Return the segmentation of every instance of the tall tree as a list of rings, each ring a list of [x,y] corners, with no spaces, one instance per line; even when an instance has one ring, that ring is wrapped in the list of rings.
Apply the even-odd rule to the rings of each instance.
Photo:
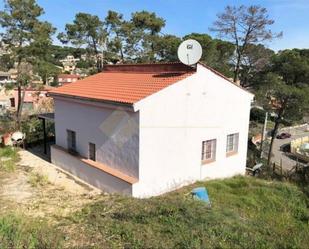
[[[16,116],[17,124],[17,128],[20,128],[21,114],[24,94],[22,94],[22,88],[29,84],[31,80],[31,65],[35,62],[37,58],[41,58],[46,52],[46,47],[51,44],[51,36],[55,31],[51,24],[47,22],[40,21],[39,18],[44,12],[42,8],[37,4],[35,0],[6,0],[4,10],[0,12],[0,25],[3,30],[1,36],[7,47],[11,52],[11,58],[16,64],[18,78],[17,76],[18,99]]]
[[[158,60],[162,61],[173,62],[177,61],[178,60],[177,53],[178,48],[182,40],[178,37],[173,35],[164,35],[158,37],[158,41],[156,45],[156,53],[158,57]]]
[[[271,40],[275,38],[280,37],[283,33],[276,34],[267,28],[275,22],[268,17],[267,9],[260,6],[251,6],[247,7],[243,5],[239,7],[231,6],[227,6],[224,12],[217,15],[217,19],[210,30],[217,33],[220,37],[224,37],[226,39],[230,41],[234,44],[236,49],[235,51],[234,82],[238,82],[241,68],[241,63],[245,54],[245,52],[249,44],[256,44]]]
[[[192,39],[196,40],[201,44],[203,52],[202,55],[201,61],[205,62],[206,63],[210,66],[214,66],[213,65],[216,60],[216,53],[217,53],[216,49],[216,45],[211,36],[207,34],[196,33],[192,33],[183,37],[184,40],[188,39]]]
[[[133,26],[137,28],[136,35],[141,37],[142,55],[141,61],[156,61],[157,57],[157,51],[156,47],[158,44],[160,39],[159,35],[162,29],[165,25],[165,21],[163,18],[159,17],[153,12],[142,11],[140,12],[136,12],[132,14],[131,22],[135,25]]]
[[[275,138],[278,132],[280,125],[287,120],[291,122],[301,120],[309,111],[309,66],[308,59],[300,56],[298,52],[286,50],[281,52],[272,58],[272,63],[265,73],[260,79],[260,89],[257,95],[259,100],[263,103],[265,108],[276,114],[275,121],[275,125],[272,134],[268,156],[268,164],[270,164],[272,156],[273,144]],[[299,69],[299,65],[306,65]]]
[[[125,58],[125,45],[127,34],[125,27],[126,27],[126,22],[123,18],[123,15],[114,11],[109,10],[107,15],[105,19],[106,31],[108,35],[107,47],[112,54],[113,60],[117,61],[124,62]]]
[[[58,34],[58,38],[61,42],[65,44],[69,42],[76,46],[84,46],[86,45],[91,53],[95,58],[98,73],[101,70],[103,65],[103,60],[102,55],[105,43],[106,35],[104,28],[104,24],[98,16],[85,13],[78,13],[75,17],[73,24],[66,24],[65,30],[66,31]]]
[[[183,37],[183,39],[194,39],[198,41],[201,45],[203,51],[201,61],[202,61],[217,70],[222,73],[228,77],[230,77],[230,70],[231,66],[230,61],[235,49],[233,44],[229,42],[213,39],[208,34],[192,33]]]
[[[257,77],[258,79],[257,74],[264,71],[270,64],[271,58],[274,54],[274,51],[265,47],[261,44],[256,45],[252,44],[249,44],[244,52],[243,58],[241,64],[242,64],[240,72],[240,78],[241,84],[243,87],[247,87],[254,86],[254,84],[259,83],[256,81]]]
[[[35,72],[40,76],[42,80],[44,85],[47,85],[48,83],[48,79],[51,77],[56,78],[56,77],[61,71],[61,69],[53,64],[47,61],[43,60],[38,60],[35,64],[34,68],[34,72]]]

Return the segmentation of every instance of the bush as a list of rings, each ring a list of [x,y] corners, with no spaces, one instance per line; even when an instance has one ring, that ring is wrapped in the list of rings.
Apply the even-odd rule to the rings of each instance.
[[[8,172],[16,170],[15,169],[16,164],[20,159],[20,158],[18,154],[18,150],[19,149],[8,146],[6,147],[0,148],[0,171],[4,171]]]
[[[22,126],[22,132],[26,134],[26,139],[27,143],[35,143],[43,140],[43,130],[42,121],[35,117],[27,120],[23,121]],[[54,134],[54,124],[51,122],[46,122],[46,128],[47,136],[48,136],[52,137]]]
[[[53,249],[60,248],[62,240],[60,234],[56,231],[52,229],[43,221],[34,221],[29,219],[25,217],[20,217],[14,214],[10,214],[5,216],[0,216],[0,248],[7,249],[25,249],[23,248],[32,249]]]
[[[250,112],[250,119],[251,121],[255,121],[260,123],[264,123],[266,112],[267,111],[257,108],[252,108]]]

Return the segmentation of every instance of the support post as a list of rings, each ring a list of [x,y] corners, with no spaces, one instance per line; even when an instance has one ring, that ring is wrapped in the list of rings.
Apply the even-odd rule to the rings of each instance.
[[[44,153],[46,156],[47,152],[47,142],[46,127],[46,121],[43,117],[42,121],[43,127],[43,132],[44,146]]]
[[[266,112],[265,117],[263,128],[262,133],[261,139],[260,150],[260,158],[263,158],[263,144],[265,139],[267,126],[268,116],[268,112]]]

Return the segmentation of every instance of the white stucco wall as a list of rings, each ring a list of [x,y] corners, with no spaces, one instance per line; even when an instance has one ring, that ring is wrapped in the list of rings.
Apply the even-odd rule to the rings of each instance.
[[[55,147],[56,146],[51,146],[51,157],[52,163],[56,165],[78,177],[89,184],[109,193],[121,193],[127,195],[132,195],[132,185],[129,183],[124,181],[101,170],[91,166],[83,162],[79,159],[62,150]]]
[[[71,130],[76,132],[76,145],[78,153],[82,156],[88,158],[88,142],[96,144],[96,161],[101,162],[109,166],[117,169],[130,176],[138,178],[139,150],[139,113],[131,110],[125,107],[105,105],[98,103],[55,97],[55,118],[56,144],[67,149],[67,129]]]
[[[145,197],[162,193],[180,186],[200,179],[221,178],[245,173],[250,105],[253,96],[234,85],[226,81],[214,73],[198,64],[197,73],[153,95],[146,98],[135,104],[135,109],[140,111],[140,137],[139,182],[133,185],[133,196]],[[209,164],[201,165],[202,140],[217,139],[216,161]],[[236,155],[226,157],[226,135],[239,132],[239,149]]]

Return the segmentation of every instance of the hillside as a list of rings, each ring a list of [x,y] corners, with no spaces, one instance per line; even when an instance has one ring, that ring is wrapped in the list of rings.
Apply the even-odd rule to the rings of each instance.
[[[105,245],[115,248],[306,248],[309,244],[309,225],[308,198],[295,186],[285,183],[272,182],[245,177],[237,177],[232,179],[201,182],[194,185],[195,186],[207,186],[212,202],[211,210],[203,203],[193,200],[187,195],[193,186],[187,187],[175,192],[159,197],[146,200],[138,200],[130,198],[114,197],[108,200],[102,200],[87,207],[72,219],[78,224],[85,227],[86,234],[92,238],[91,242],[101,248]]]
[[[200,182],[165,195],[148,199],[137,199],[113,195],[103,195],[92,198],[82,195],[69,195],[58,187],[51,184],[44,185],[41,178],[35,180],[39,201],[30,206],[26,203],[21,206],[17,204],[8,203],[0,196],[0,207],[10,205],[9,209],[0,211],[0,248],[307,248],[309,243],[309,214],[308,210],[309,198],[296,186],[286,183],[268,181],[247,177],[236,177],[231,179]],[[212,208],[208,208],[204,203],[193,200],[189,194],[192,188],[198,186],[207,186],[212,204]],[[8,174],[12,178],[12,171],[4,173],[0,171],[0,185],[6,187]],[[17,172],[24,169],[16,167]],[[6,151],[6,158],[11,155]],[[39,213],[44,214],[38,218]],[[81,208],[76,208],[76,203]]]

